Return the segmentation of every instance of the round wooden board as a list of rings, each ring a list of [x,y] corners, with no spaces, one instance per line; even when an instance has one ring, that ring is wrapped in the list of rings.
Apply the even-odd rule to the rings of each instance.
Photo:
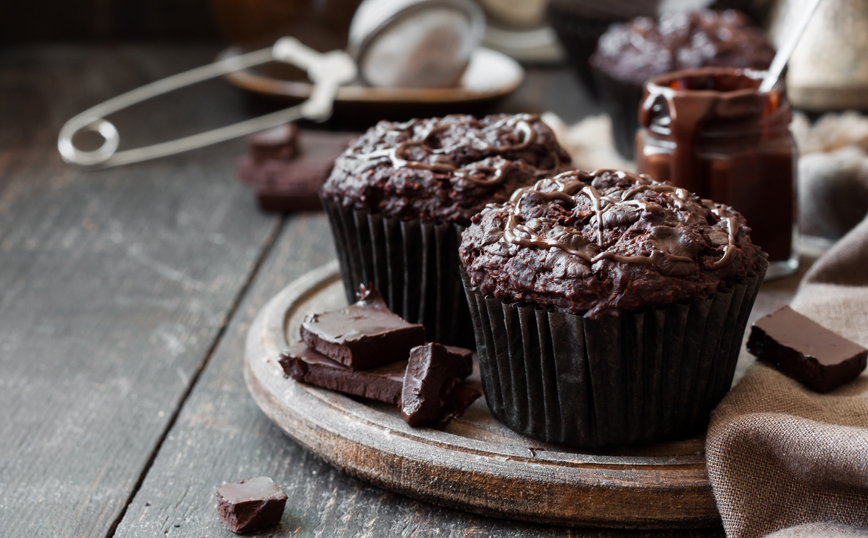
[[[346,304],[337,265],[335,261],[308,273],[281,291],[258,314],[247,335],[244,374],[248,388],[261,409],[292,438],[330,464],[380,487],[433,503],[485,515],[559,525],[629,528],[694,528],[718,525],[719,518],[707,476],[701,438],[646,447],[589,453],[537,441],[514,433],[493,418],[482,398],[445,431],[410,428],[392,406],[356,399],[285,378],[277,360],[290,339],[297,342],[299,322],[306,313],[338,308]],[[477,372],[470,379],[480,390]]]

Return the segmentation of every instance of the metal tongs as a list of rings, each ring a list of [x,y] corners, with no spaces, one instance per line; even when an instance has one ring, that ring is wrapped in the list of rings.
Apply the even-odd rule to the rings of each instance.
[[[229,58],[162,79],[111,99],[89,109],[68,120],[61,129],[58,139],[58,149],[65,162],[85,168],[105,168],[143,161],[188,151],[250,134],[301,118],[322,122],[330,117],[338,88],[354,80],[358,74],[356,64],[346,52],[340,50],[322,53],[305,46],[295,38],[286,37],[278,40],[272,47]],[[156,96],[209,79],[265,63],[279,60],[305,70],[312,84],[310,98],[299,105],[224,127],[162,143],[117,152],[120,136],[116,128],[105,116]],[[73,137],[80,132],[97,131],[104,139],[102,146],[93,151],[84,151],[74,147]]]

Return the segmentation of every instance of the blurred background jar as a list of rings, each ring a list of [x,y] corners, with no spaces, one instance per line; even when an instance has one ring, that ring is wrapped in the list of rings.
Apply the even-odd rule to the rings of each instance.
[[[763,72],[725,68],[704,68],[673,73],[656,78],[646,84],[643,102],[639,115],[640,129],[636,136],[636,153],[638,169],[660,181],[669,181],[699,195],[733,207],[743,215],[751,229],[751,240],[768,253],[771,263],[768,279],[794,273],[798,266],[796,250],[796,171],[798,152],[790,131],[791,111],[782,83],[768,93],[757,92]]]

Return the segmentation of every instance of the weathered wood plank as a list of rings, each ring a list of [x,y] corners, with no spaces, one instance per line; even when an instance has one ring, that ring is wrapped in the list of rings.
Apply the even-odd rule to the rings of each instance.
[[[266,246],[278,228],[280,220],[257,212],[250,192],[234,180],[233,157],[243,150],[240,142],[154,163],[90,173],[63,166],[55,149],[55,135],[64,120],[88,106],[146,82],[209,61],[214,49],[124,47],[116,49],[46,47],[4,51],[0,56],[0,392],[0,518],[3,536],[104,537],[119,517],[150,458],[204,362]],[[118,118],[118,127],[133,140],[164,139],[200,121],[229,122],[245,116],[238,91],[218,85],[206,95],[183,94]]]
[[[192,393],[115,535],[126,538],[161,536],[178,537],[232,537],[217,519],[214,490],[222,482],[262,475],[271,476],[290,496],[281,526],[260,532],[257,536],[344,537],[468,536],[477,537],[637,536],[633,533],[613,531],[581,531],[485,518],[416,501],[372,487],[329,466],[292,441],[260,411],[246,390],[242,375],[243,343],[251,320],[264,303],[290,281],[335,256],[324,217],[307,215],[289,220],[209,364]],[[678,533],[682,536],[718,536],[721,530]],[[640,535],[663,536],[664,532]]]

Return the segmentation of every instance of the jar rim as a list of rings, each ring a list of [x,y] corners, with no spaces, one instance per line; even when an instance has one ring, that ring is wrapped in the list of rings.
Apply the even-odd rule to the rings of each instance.
[[[713,97],[718,99],[739,98],[751,95],[761,95],[758,89],[767,72],[748,68],[714,67],[702,67],[671,72],[651,79],[645,83],[645,91],[649,94],[683,98],[696,97],[708,98]],[[671,87],[674,83],[680,80],[686,80],[705,79],[726,76],[749,82],[753,87],[747,87],[725,90],[703,88],[699,89],[681,89]],[[783,80],[778,80],[770,93],[774,92],[781,93],[783,89]]]

